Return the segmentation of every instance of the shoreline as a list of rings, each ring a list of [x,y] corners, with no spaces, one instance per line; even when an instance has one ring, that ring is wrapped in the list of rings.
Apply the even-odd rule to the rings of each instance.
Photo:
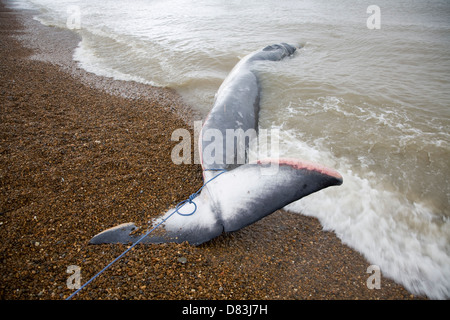
[[[98,232],[121,223],[132,222],[145,227],[151,218],[158,216],[198,189],[202,183],[202,173],[199,165],[175,165],[169,160],[174,143],[170,141],[171,132],[178,128],[188,128],[195,115],[173,90],[100,77],[83,71],[72,61],[66,61],[78,43],[72,31],[43,26],[22,12],[5,9],[2,2],[0,9],[1,21],[0,135],[1,183],[0,215],[1,263],[0,300],[64,299],[74,292],[66,286],[68,277],[67,268],[74,265],[81,267],[81,284],[87,281],[126,249],[124,245],[86,245],[90,238]],[[400,285],[382,276],[380,289],[368,289],[366,282],[370,275],[366,272],[370,264],[362,255],[342,243],[333,232],[324,231],[317,219],[283,211],[277,212],[235,233],[224,235],[196,248],[186,244],[142,245],[136,247],[73,299],[134,299],[139,300],[162,299],[257,300],[318,299],[417,299]],[[34,25],[32,34],[27,26]]]
[[[155,101],[169,110],[185,121],[188,126],[200,115],[183,102],[182,98],[173,89],[164,87],[157,87],[133,81],[116,80],[112,78],[97,75],[86,71],[79,67],[77,62],[73,60],[73,54],[78,45],[81,40],[81,36],[75,31],[54,27],[45,26],[32,17],[36,14],[31,10],[22,10],[18,15],[21,24],[26,31],[16,36],[23,46],[31,50],[30,59],[48,63],[58,66],[61,70],[70,74],[79,81],[91,88],[95,88],[113,95],[129,99],[138,100]]]

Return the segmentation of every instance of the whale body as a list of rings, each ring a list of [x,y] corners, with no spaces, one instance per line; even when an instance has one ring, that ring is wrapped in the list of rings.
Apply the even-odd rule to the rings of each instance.
[[[139,236],[129,235],[137,227],[132,223],[125,223],[99,233],[90,240],[90,244],[113,243],[133,243],[139,240],[141,243],[188,242],[193,245],[198,245],[214,238],[225,232],[234,232],[259,220],[294,201],[325,188],[342,184],[343,178],[337,171],[317,164],[294,159],[258,159],[249,162],[250,137],[240,140],[240,146],[226,141],[228,132],[253,132],[257,135],[260,93],[261,89],[257,73],[253,67],[260,61],[278,61],[293,55],[296,50],[294,46],[284,43],[269,46],[250,54],[242,59],[233,69],[221,85],[216,95],[213,107],[205,121],[200,134],[199,147],[204,179],[205,183],[200,192],[176,210],[172,209],[153,221],[153,226],[162,226],[143,239]],[[234,135],[231,139],[239,140],[239,135]],[[244,151],[239,155],[237,151],[240,147]],[[277,170],[264,171],[272,167]]]

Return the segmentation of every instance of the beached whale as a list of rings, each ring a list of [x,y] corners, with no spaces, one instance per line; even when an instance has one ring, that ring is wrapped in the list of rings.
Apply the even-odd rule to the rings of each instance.
[[[255,64],[265,60],[278,61],[293,54],[297,49],[293,46],[283,43],[266,47],[245,57],[236,65],[218,90],[213,107],[202,128],[199,140],[199,147],[205,185],[188,200],[153,221],[153,226],[161,226],[144,238],[129,234],[137,227],[132,223],[122,224],[99,233],[90,240],[90,244],[113,243],[133,243],[139,240],[142,243],[182,242],[187,241],[191,244],[198,245],[214,238],[225,232],[236,231],[257,221],[296,200],[330,186],[341,185],[343,180],[340,174],[334,170],[317,164],[301,161],[297,159],[259,159],[250,162],[249,152],[251,141],[251,134],[244,133],[258,132],[258,122],[260,87],[257,73],[254,69]],[[243,140],[236,132],[244,134]],[[233,139],[233,143],[227,142],[227,138]],[[245,153],[238,153],[240,147]]]

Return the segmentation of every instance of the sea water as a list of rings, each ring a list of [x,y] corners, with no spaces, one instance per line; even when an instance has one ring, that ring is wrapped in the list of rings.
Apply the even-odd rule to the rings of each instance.
[[[135,0],[131,1],[119,0],[89,1],[15,0],[10,5],[36,10],[35,19],[46,25],[71,29],[82,37],[73,57],[84,70],[104,76],[175,88],[190,106],[204,116],[211,109],[217,89],[233,67],[242,57],[269,44],[284,42],[302,46],[293,57],[279,62],[264,62],[257,66],[262,85],[260,128],[280,130],[280,155],[318,162],[336,169],[343,175],[344,185],[323,190],[290,205],[285,209],[318,218],[325,229],[334,231],[342,241],[362,253],[370,262],[379,266],[383,274],[396,280],[413,293],[426,295],[431,298],[450,298],[450,51],[450,1],[401,0],[397,1],[262,0],[258,1],[218,0]]]

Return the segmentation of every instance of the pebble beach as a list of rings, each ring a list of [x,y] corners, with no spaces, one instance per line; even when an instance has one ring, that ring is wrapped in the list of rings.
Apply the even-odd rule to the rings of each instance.
[[[118,81],[86,73],[70,59],[79,39],[75,33],[41,25],[27,11],[13,11],[2,4],[0,10],[0,300],[64,300],[75,291],[67,286],[69,266],[78,266],[83,284],[127,249],[127,245],[88,245],[89,240],[97,233],[122,223],[133,222],[145,231],[151,219],[160,215],[199,189],[203,183],[200,165],[173,164],[170,153],[177,142],[170,141],[173,130],[184,128],[193,132],[193,120],[201,120],[173,90],[131,82]],[[392,280],[381,276],[379,289],[370,289],[367,284],[370,262],[345,244],[332,232],[324,230],[317,219],[280,210],[254,224],[234,233],[223,235],[209,242],[196,247],[186,244],[138,245],[75,296],[74,300],[351,300],[403,300],[424,298],[414,296]]]

